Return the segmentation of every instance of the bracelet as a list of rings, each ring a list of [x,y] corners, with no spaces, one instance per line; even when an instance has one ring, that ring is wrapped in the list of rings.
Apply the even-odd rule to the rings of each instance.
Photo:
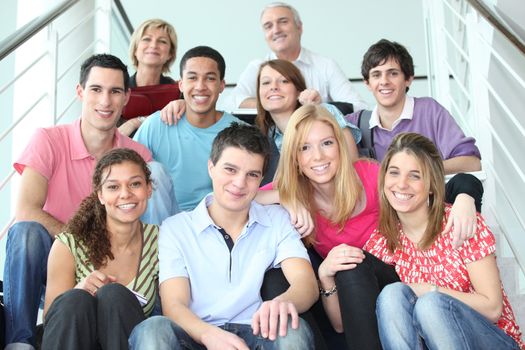
[[[334,285],[331,289],[327,290],[323,289],[320,285],[319,287],[319,291],[321,296],[328,297],[336,293],[337,291],[336,285]]]

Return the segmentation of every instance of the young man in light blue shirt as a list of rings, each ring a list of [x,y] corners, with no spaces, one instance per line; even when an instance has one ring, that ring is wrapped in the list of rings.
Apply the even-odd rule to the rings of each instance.
[[[218,51],[206,46],[198,46],[187,51],[181,60],[180,67],[181,78],[179,82],[179,87],[184,96],[186,108],[185,115],[177,125],[172,126],[162,123],[159,111],[146,119],[134,136],[134,140],[146,146],[152,152],[154,159],[163,164],[171,176],[179,208],[183,210],[192,210],[207,193],[211,192],[211,182],[207,174],[206,166],[213,140],[219,131],[227,127],[233,122],[240,120],[230,114],[216,110],[216,103],[220,94],[224,89],[225,61]]]
[[[266,349],[313,349],[313,336],[307,324],[297,314],[308,310],[318,297],[317,283],[305,249],[285,210],[278,205],[262,206],[253,201],[268,162],[269,146],[268,139],[254,126],[233,124],[218,134],[214,141],[208,166],[208,172],[213,184],[213,193],[205,197],[193,211],[181,213],[166,220],[161,227],[159,243],[160,277],[160,290],[164,316],[150,318],[135,328],[130,338],[130,349],[181,349],[183,343],[185,349],[245,349],[262,347]],[[263,302],[260,293],[265,271],[280,266],[291,287],[272,300]]]

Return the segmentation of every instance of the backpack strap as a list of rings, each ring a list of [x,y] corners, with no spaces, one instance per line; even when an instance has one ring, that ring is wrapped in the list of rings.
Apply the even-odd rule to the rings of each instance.
[[[376,159],[376,153],[375,155],[373,136],[373,131],[370,127],[370,122],[372,111],[370,110],[361,110],[357,119],[357,125],[361,132],[362,138],[358,145],[358,150],[360,155],[371,158]]]

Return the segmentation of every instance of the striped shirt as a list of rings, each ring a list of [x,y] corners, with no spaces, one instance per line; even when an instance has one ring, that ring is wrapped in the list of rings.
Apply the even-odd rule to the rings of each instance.
[[[126,287],[140,294],[146,298],[147,303],[142,306],[145,315],[149,316],[154,307],[156,299],[158,282],[158,235],[159,229],[157,225],[143,224],[143,239],[142,250],[137,273],[135,277]],[[88,255],[85,246],[81,243],[76,241],[70,233],[63,232],[57,235],[57,239],[63,243],[69,248],[73,255],[75,260],[75,278],[77,284],[96,269],[88,259]]]

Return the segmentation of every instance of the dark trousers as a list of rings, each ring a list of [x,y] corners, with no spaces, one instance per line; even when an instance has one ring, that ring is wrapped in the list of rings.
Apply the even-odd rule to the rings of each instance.
[[[261,289],[261,296],[264,301],[270,300],[283,293],[289,288],[289,284],[280,268],[272,269],[266,272]],[[326,350],[328,349],[324,341],[322,333],[312,312],[308,311],[298,315],[308,323],[314,337],[315,345],[315,350]]]
[[[80,289],[72,289],[57,297],[50,307],[45,319],[42,349],[67,349],[86,350],[109,349],[113,350],[128,349],[128,338],[135,326],[146,318],[136,297],[123,285],[116,283],[111,283],[99,289],[95,297]]]
[[[358,349],[381,349],[381,344],[379,339],[377,322],[375,310],[377,298],[383,287],[391,283],[400,281],[400,280],[393,266],[386,264],[376,257],[365,251],[365,259],[353,269],[345,271],[341,271],[336,274],[335,279],[340,307],[347,349],[351,350]]]
[[[464,193],[469,195],[475,200],[475,204],[477,212],[481,212],[482,200],[483,195],[484,191],[483,186],[480,180],[474,176],[470,174],[458,173],[447,182],[445,189],[445,199],[447,203],[453,204],[455,200],[457,195]]]

